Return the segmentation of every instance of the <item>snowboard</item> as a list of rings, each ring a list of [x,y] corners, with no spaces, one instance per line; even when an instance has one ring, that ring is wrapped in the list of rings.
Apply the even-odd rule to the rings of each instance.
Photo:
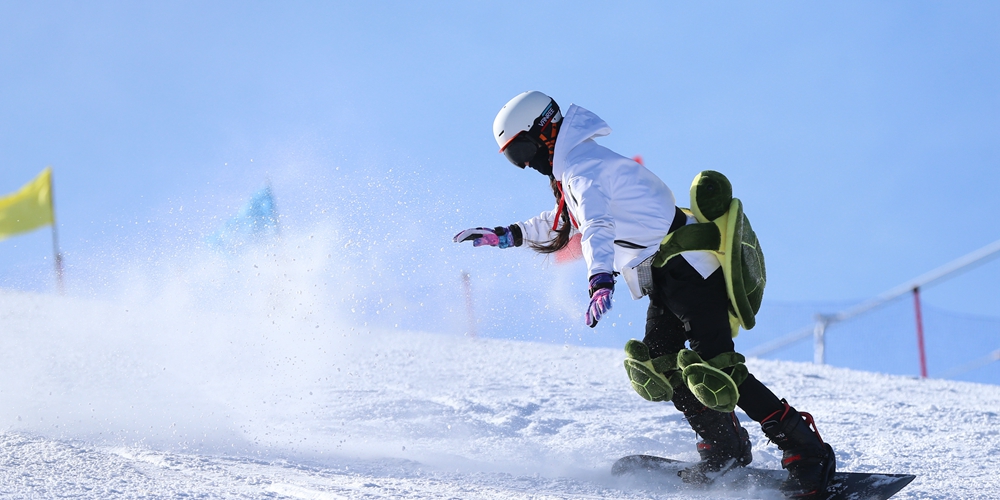
[[[888,499],[911,482],[917,476],[906,474],[893,474],[842,472],[837,471],[831,480],[826,493],[825,500],[883,500]],[[694,488],[699,487],[681,483],[677,471],[692,465],[692,463],[648,455],[630,455],[617,460],[611,469],[614,476],[636,476],[655,481],[669,478],[686,487]],[[778,490],[781,482],[787,477],[787,472],[783,470],[762,469],[750,467],[734,468],[725,473],[706,488],[720,488],[733,491]]]

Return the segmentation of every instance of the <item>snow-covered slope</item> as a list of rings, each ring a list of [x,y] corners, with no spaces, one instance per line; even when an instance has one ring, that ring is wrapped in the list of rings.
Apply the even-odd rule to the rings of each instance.
[[[140,308],[121,300],[111,302],[0,292],[0,323],[5,347],[0,354],[0,497],[145,498],[191,496],[206,498],[706,498],[777,498],[773,492],[679,492],[611,477],[609,467],[616,458],[631,453],[651,453],[693,460],[695,436],[672,405],[646,402],[630,391],[617,350],[406,331],[372,331],[312,317],[307,302],[248,310],[244,316],[179,313],[189,306]],[[801,363],[750,360],[750,369],[780,395],[816,417],[822,436],[834,445],[841,470],[918,474],[899,498],[995,498],[1000,485],[1000,390],[998,386],[882,375]],[[752,435],[757,467],[779,468],[779,451],[741,414]],[[301,308],[300,320],[273,331],[248,327],[284,308]]]

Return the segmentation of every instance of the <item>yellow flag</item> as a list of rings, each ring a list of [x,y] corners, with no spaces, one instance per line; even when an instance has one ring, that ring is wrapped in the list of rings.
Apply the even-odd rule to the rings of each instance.
[[[25,185],[15,193],[0,198],[0,241],[16,234],[30,231],[54,223],[54,215],[51,194],[51,167],[46,167],[37,177]]]

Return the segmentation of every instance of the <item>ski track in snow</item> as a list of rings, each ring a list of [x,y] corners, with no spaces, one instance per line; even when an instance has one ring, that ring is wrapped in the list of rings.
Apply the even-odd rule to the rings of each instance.
[[[671,404],[648,403],[632,392],[622,369],[622,350],[467,337],[410,331],[357,331],[334,324],[324,332],[337,342],[283,339],[280,345],[222,335],[218,347],[193,335],[172,351],[160,339],[134,336],[155,321],[183,330],[187,320],[169,311],[148,321],[99,302],[0,291],[6,348],[0,356],[0,395],[8,407],[0,411],[0,498],[294,498],[298,499],[383,498],[441,499],[560,498],[780,498],[775,493],[684,490],[677,484],[652,484],[610,476],[610,464],[622,455],[642,453],[696,460],[695,435]],[[799,363],[752,359],[747,363],[756,376],[797,408],[813,413],[822,436],[836,448],[839,470],[915,474],[919,477],[895,498],[996,498],[1000,483],[1000,386],[940,380],[922,380]],[[779,469],[780,452],[764,438],[758,426],[740,413],[754,444],[754,466]],[[196,323],[222,325],[227,319],[197,316]],[[237,350],[228,362],[218,355]]]

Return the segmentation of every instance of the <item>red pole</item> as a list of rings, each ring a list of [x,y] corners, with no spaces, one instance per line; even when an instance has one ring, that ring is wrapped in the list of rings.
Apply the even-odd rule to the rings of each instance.
[[[917,331],[917,337],[920,367],[921,378],[927,378],[927,369],[923,329],[919,288],[914,286],[913,291]]]
[[[468,272],[462,271],[462,281],[468,319],[468,330],[467,334],[472,337],[476,337],[476,324],[474,311],[470,276]]]

